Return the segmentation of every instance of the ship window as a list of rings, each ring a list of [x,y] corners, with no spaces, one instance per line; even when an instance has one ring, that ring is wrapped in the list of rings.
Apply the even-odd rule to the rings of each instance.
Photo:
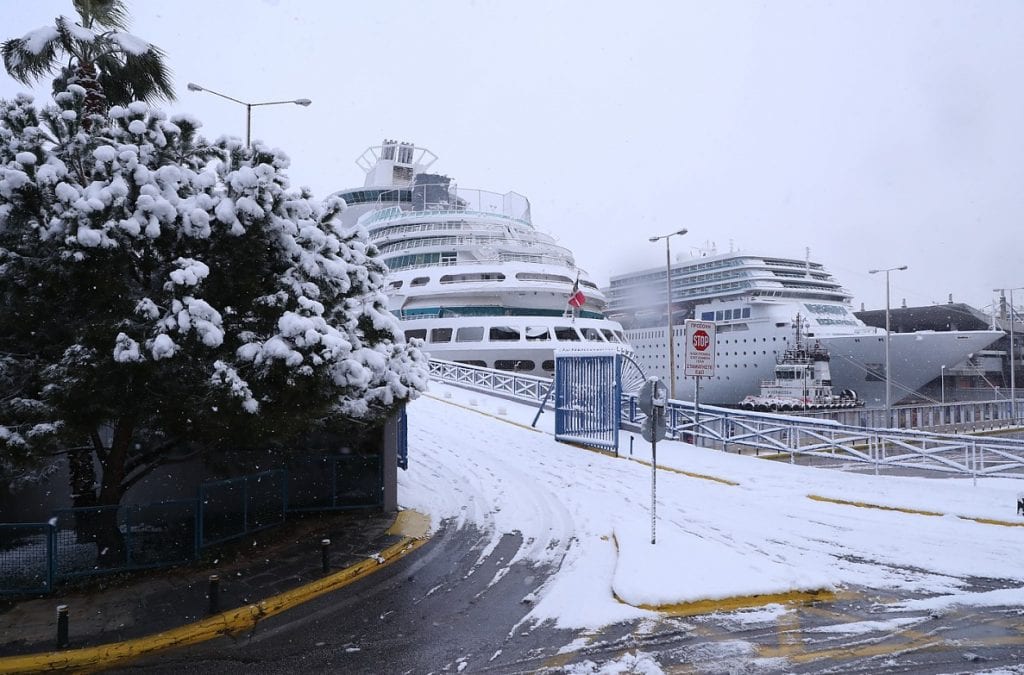
[[[425,285],[430,281],[429,277],[416,277],[411,281],[410,286],[421,286]]]
[[[702,312],[701,320],[706,321],[715,321],[715,312]]]
[[[562,283],[571,285],[574,281],[570,278],[563,275],[548,274],[525,272],[516,273],[516,279],[522,281],[537,281]]]
[[[413,338],[424,340],[426,339],[427,333],[426,329],[413,329],[405,331],[405,337],[407,341]]]
[[[490,328],[489,333],[489,339],[492,341],[518,341],[521,337],[518,329],[514,327],[504,326],[495,326]]]
[[[430,341],[434,343],[445,343],[451,341],[453,330],[450,328],[436,328],[431,330],[431,337]]]
[[[715,320],[718,321],[722,321],[724,316],[723,311],[719,310],[715,312]]]
[[[496,360],[494,364],[495,369],[515,372],[532,371],[535,367],[535,362],[528,360]]]
[[[444,284],[468,282],[491,281],[503,281],[506,275],[499,273],[469,273],[467,274],[445,275],[440,278],[440,282]]]
[[[484,331],[484,327],[460,327],[456,333],[456,342],[478,342],[483,340]]]
[[[545,360],[542,364],[541,369],[548,372],[553,372],[555,369],[555,364],[554,360]]]
[[[454,264],[457,260],[457,253],[453,251],[446,252],[442,252],[440,255],[440,263],[443,265],[447,265]]]
[[[549,339],[549,335],[548,328],[544,326],[526,326],[525,331],[526,341],[541,341]]]
[[[750,308],[743,308],[742,311],[742,317],[740,318],[750,318],[750,312],[751,312]]]
[[[389,283],[388,288],[390,290],[397,290],[402,287],[404,282],[401,280],[396,280],[398,281],[393,281]]]
[[[455,362],[466,365],[482,367],[486,367],[486,363],[481,360],[458,360]]]
[[[601,342],[602,340],[600,333],[596,328],[588,327],[582,329],[582,333],[585,340],[592,341]]]
[[[603,334],[608,342],[619,342],[618,338],[614,334],[611,330],[607,329],[601,329],[602,334]]]
[[[729,309],[724,311],[724,320],[731,320],[733,317],[733,309]]]
[[[555,327],[554,331],[557,340],[562,341],[579,341],[580,337],[574,328],[565,326],[561,327]]]

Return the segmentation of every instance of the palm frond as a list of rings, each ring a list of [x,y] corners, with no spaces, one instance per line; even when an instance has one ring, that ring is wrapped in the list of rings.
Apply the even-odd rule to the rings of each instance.
[[[59,38],[44,41],[40,49],[30,49],[28,40],[24,38],[15,38],[5,41],[1,47],[5,69],[16,80],[26,85],[30,85],[41,76],[52,71],[58,64],[58,49],[60,45]]]
[[[161,99],[171,101],[175,98],[169,70],[165,64],[163,54],[157,47],[152,47],[146,52],[138,55],[122,52],[107,52],[98,57],[95,63],[99,72],[98,78],[109,103],[113,105],[126,105],[135,100],[139,100],[153,103]]]
[[[126,6],[122,0],[73,0],[73,4],[82,19],[82,25],[90,28],[94,25],[110,29],[126,30],[128,26],[129,16]]]

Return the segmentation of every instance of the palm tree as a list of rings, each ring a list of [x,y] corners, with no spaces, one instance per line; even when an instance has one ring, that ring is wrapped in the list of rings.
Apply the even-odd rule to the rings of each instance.
[[[164,61],[165,55],[162,50],[127,32],[128,16],[123,0],[71,0],[81,20],[76,23],[64,16],[57,17],[54,25],[37,29],[20,38],[6,39],[1,48],[6,71],[17,81],[30,86],[43,75],[56,72],[53,89],[55,95],[65,90],[68,84],[77,84],[86,88],[86,111],[102,115],[110,105],[126,105],[135,100],[151,102],[161,99],[170,101],[175,99],[169,71]]]

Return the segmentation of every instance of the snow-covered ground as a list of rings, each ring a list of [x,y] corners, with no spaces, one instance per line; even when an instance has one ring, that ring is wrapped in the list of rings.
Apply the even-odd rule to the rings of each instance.
[[[532,430],[535,408],[432,382],[428,393],[409,408],[409,471],[399,473],[399,503],[431,515],[435,527],[445,519],[474,524],[489,534],[492,548],[505,534],[520,532],[524,541],[513,560],[552,565],[559,570],[536,595],[529,620],[552,620],[562,628],[593,628],[650,615],[650,607],[759,595],[837,589],[848,586],[898,590],[936,608],[952,605],[1024,605],[1024,528],[980,523],[973,518],[1024,522],[1014,511],[1023,483],[1009,479],[937,479],[874,476],[798,466],[666,441],[658,443],[657,502],[656,544],[651,543],[651,490],[650,445],[636,435],[631,462],[627,433],[619,459],[556,442],[552,436],[553,414],[546,411]],[[1007,580],[1007,589],[978,594],[967,591],[967,580],[979,577]],[[814,499],[810,496],[945,514],[934,516],[852,506]]]

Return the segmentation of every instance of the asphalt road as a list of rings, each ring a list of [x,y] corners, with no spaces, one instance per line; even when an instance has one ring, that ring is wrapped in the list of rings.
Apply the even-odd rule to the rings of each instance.
[[[515,536],[505,536],[488,556],[480,558],[489,539],[471,527],[457,530],[446,526],[423,549],[353,585],[261,623],[253,634],[162,653],[124,668],[120,672],[185,673],[293,673],[297,672],[394,673],[514,671],[532,670],[539,666],[535,658],[573,640],[571,632],[519,624],[531,607],[524,598],[537,591],[545,578],[544,571],[522,562],[509,567],[505,563],[522,544]]]
[[[1016,607],[966,608],[937,612],[892,610],[894,603],[916,597],[911,591],[883,596],[866,589],[848,589],[829,601],[784,607],[772,606],[683,617],[666,614],[653,619],[616,624],[597,631],[567,631],[520,623],[531,607],[525,599],[542,585],[547,573],[526,563],[505,564],[523,542],[507,535],[487,554],[489,538],[471,527],[456,529],[447,525],[419,552],[353,585],[261,623],[253,634],[161,653],[117,672],[178,673],[454,673],[595,672],[603,665],[623,663],[640,655],[669,673],[899,673],[1024,672],[1017,664],[1024,662],[1024,610]],[[1000,580],[976,579],[970,590],[983,591],[1003,587]]]

